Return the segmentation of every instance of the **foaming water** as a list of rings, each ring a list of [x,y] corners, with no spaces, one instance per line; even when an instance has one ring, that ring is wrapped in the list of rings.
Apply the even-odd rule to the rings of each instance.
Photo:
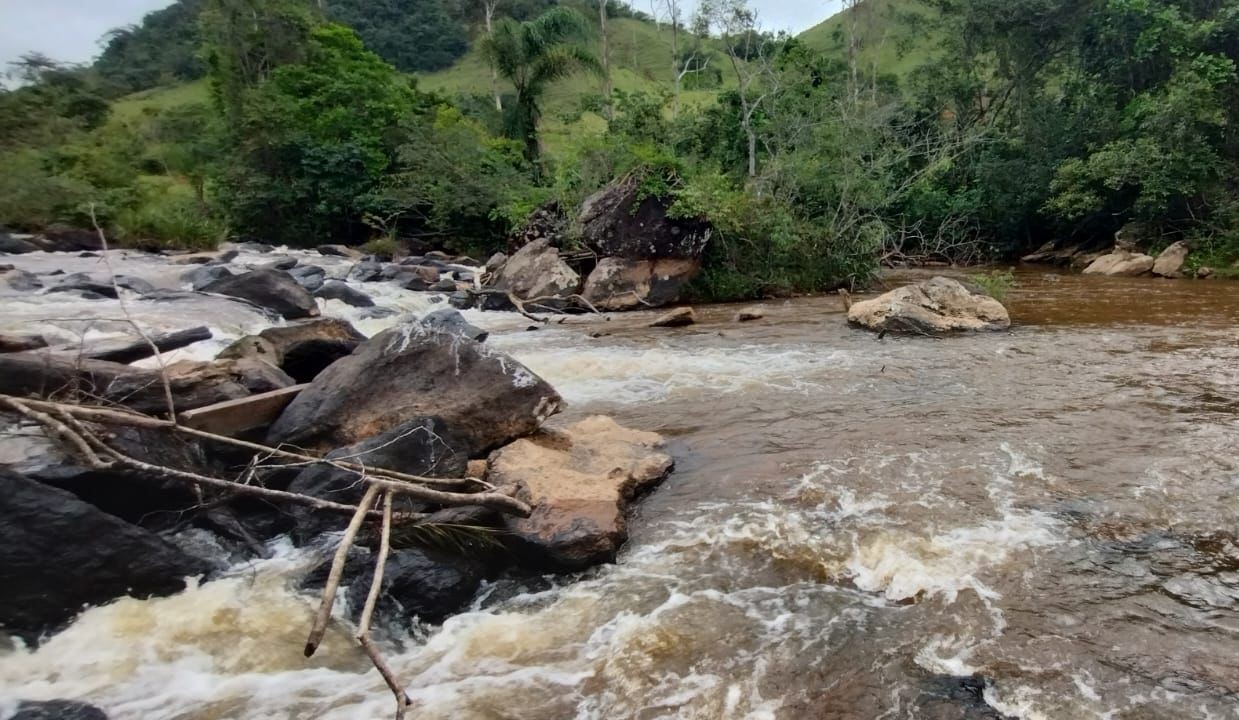
[[[733,307],[700,308],[701,324],[684,330],[648,329],[649,314],[573,319],[537,327],[518,314],[466,312],[466,319],[493,332],[490,342],[553,383],[570,403],[565,422],[599,410],[667,435],[679,469],[637,512],[618,564],[563,578],[502,578],[482,589],[470,610],[434,628],[413,621],[383,630],[387,657],[414,701],[413,717],[546,719],[659,718],[986,718],[1059,719],[1235,718],[1239,684],[1239,555],[1236,439],[1239,287],[1025,274],[1010,303],[1017,326],[1011,333],[941,340],[878,338],[845,328],[837,298],[771,303],[762,323],[732,324]],[[392,714],[390,694],[350,641],[351,626],[341,619],[314,660],[300,653],[315,598],[295,589],[315,558],[281,545],[273,556],[171,598],[121,601],[91,610],[39,647],[0,655],[0,698],[83,698],[122,720],[255,718],[365,720]],[[445,305],[443,299],[382,284],[358,286],[398,315],[381,319],[332,301],[321,306],[371,335]],[[267,318],[231,316],[211,322],[222,342],[273,322]]]

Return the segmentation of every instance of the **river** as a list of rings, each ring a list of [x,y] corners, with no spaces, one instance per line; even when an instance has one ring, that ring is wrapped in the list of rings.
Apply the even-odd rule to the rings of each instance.
[[[699,325],[676,330],[646,328],[647,314],[578,319],[531,333],[519,315],[468,313],[469,320],[496,331],[490,340],[553,383],[571,405],[557,423],[599,412],[667,436],[679,466],[667,482],[640,504],[619,562],[574,577],[502,580],[484,587],[471,609],[440,626],[387,629],[388,659],[415,701],[410,718],[546,720],[608,718],[1057,719],[1239,718],[1239,283],[1102,278],[1023,270],[1008,302],[1015,325],[1011,332],[945,339],[885,338],[847,328],[838,297],[767,302],[762,322],[734,323],[735,306],[699,307]],[[300,653],[316,598],[294,589],[314,559],[277,541],[272,558],[238,566],[228,576],[165,599],[120,601],[90,611],[37,649],[16,647],[0,656],[0,697],[83,698],[107,710],[113,720],[369,720],[392,716],[393,699],[340,623],[312,661]],[[215,329],[235,335],[261,325],[262,318],[208,314]],[[425,310],[426,298],[384,289],[380,303]],[[4,326],[53,311],[8,305]],[[356,318],[356,311],[331,303],[327,312]],[[368,334],[393,321],[358,321]]]

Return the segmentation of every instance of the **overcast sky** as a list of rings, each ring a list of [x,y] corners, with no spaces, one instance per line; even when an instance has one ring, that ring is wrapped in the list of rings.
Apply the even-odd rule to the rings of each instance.
[[[27,52],[38,51],[58,60],[70,62],[87,62],[99,53],[99,38],[110,29],[139,22],[145,13],[171,4],[170,0],[0,0],[0,64],[4,65]],[[798,31],[808,28],[837,11],[840,0],[754,0],[763,27],[774,30],[783,29]],[[645,0],[635,0],[638,8],[648,5]]]

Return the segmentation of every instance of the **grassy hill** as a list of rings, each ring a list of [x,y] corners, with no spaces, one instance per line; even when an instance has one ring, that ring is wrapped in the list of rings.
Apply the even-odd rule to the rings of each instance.
[[[937,11],[918,0],[865,0],[852,9],[840,12],[801,34],[800,39],[816,50],[846,57],[848,39],[854,22],[859,39],[861,67],[872,70],[875,62],[879,73],[890,73],[903,77],[930,59],[932,50],[938,43],[937,30],[932,22]]]

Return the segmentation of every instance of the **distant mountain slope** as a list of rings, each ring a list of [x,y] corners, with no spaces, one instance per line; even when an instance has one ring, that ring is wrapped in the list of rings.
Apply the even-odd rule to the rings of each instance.
[[[938,43],[937,31],[932,22],[938,12],[919,0],[865,0],[852,9],[840,12],[801,34],[799,38],[811,47],[822,52],[846,54],[853,23],[859,40],[859,55],[862,67],[872,69],[875,62],[879,73],[890,73],[902,76],[907,74],[930,58],[932,50]]]

